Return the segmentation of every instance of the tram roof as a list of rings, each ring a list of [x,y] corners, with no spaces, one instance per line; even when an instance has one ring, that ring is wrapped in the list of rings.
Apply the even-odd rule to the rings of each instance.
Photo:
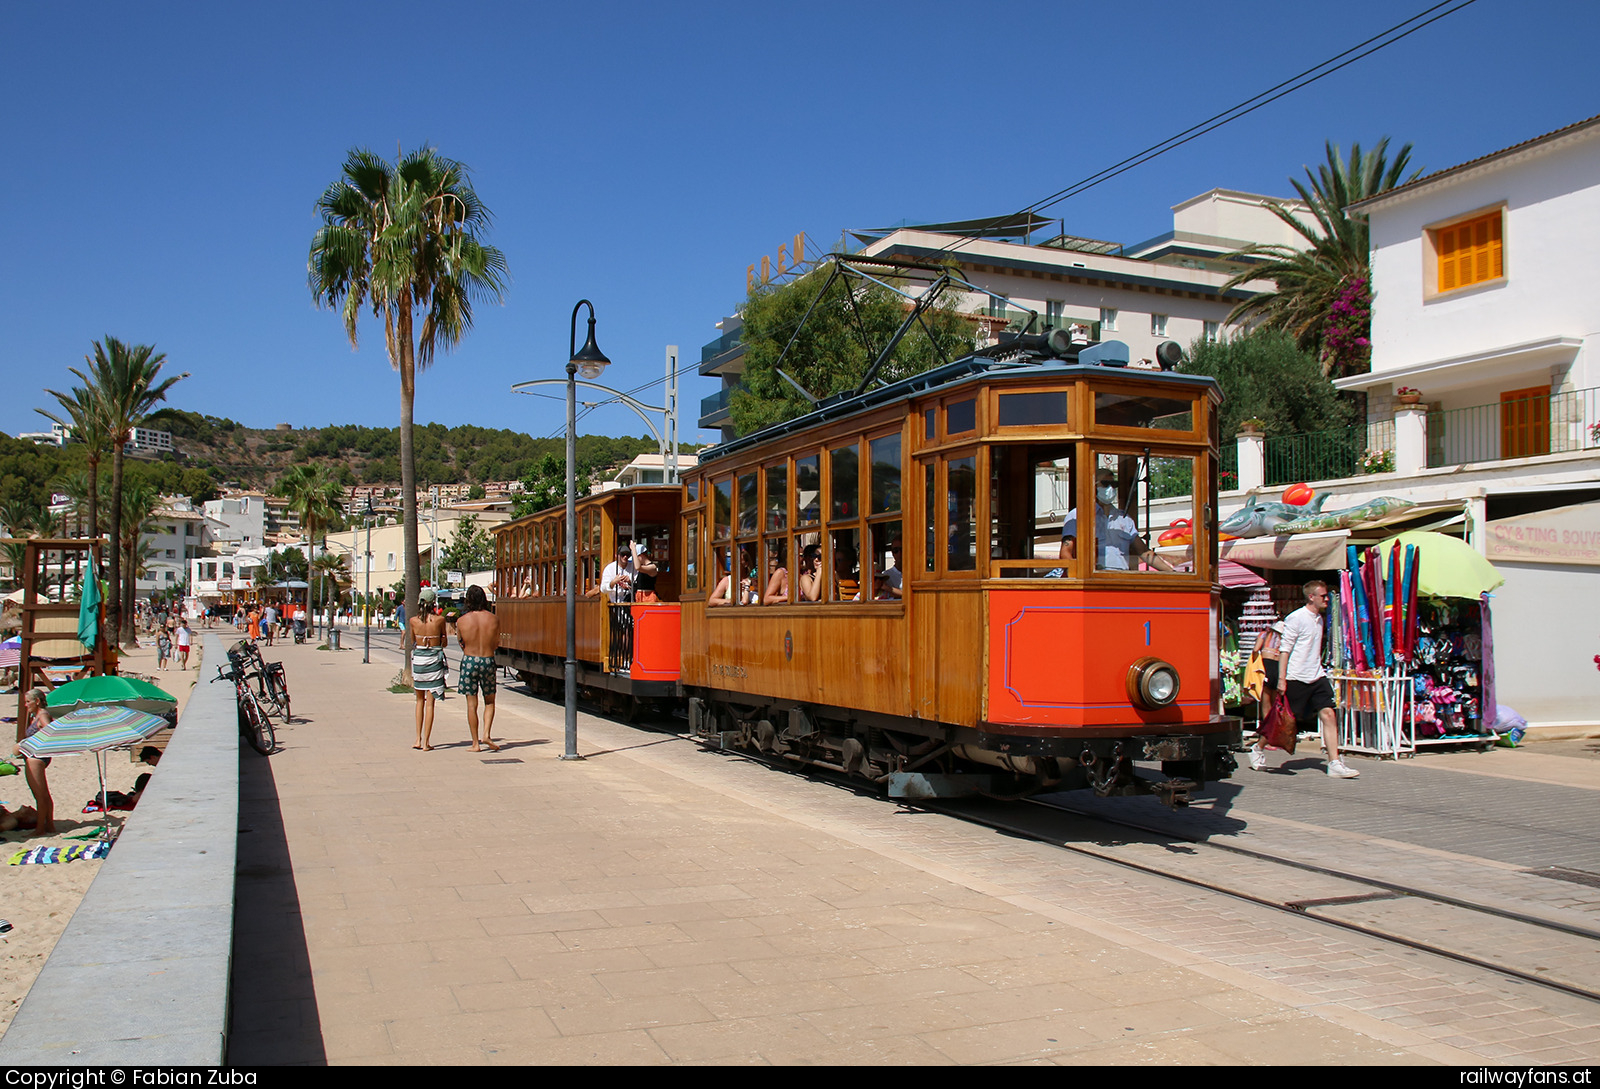
[[[811,412],[700,451],[698,458],[701,465],[779,438],[936,391],[942,391],[997,378],[1022,380],[1047,375],[1070,379],[1101,378],[1131,379],[1220,391],[1217,381],[1209,376],[1081,363],[1071,359],[1042,359],[1033,357],[999,360],[976,353],[937,368],[870,390],[860,395],[825,403]]]

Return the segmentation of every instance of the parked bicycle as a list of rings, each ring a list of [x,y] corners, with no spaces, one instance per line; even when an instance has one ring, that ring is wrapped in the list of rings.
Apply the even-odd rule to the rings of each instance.
[[[217,667],[218,676],[211,681],[227,680],[235,685],[238,722],[241,734],[262,755],[270,755],[276,748],[275,734],[270,717],[262,706],[250,683],[250,673],[244,665],[230,654],[229,665]]]
[[[290,695],[282,662],[265,662],[256,643],[248,639],[243,639],[234,644],[227,652],[230,663],[242,667],[247,678],[254,680],[256,694],[261,703],[280,715],[286,725],[292,718]]]

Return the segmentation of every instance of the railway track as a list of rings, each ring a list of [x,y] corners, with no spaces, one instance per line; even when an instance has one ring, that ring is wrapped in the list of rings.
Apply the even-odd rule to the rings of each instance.
[[[1600,1004],[1600,930],[1412,885],[1317,865],[1251,848],[1173,833],[1172,829],[1075,810],[1067,800],[1033,800],[1024,804],[980,801],[945,802],[927,808],[1125,868],[1300,917],[1595,1002]]]

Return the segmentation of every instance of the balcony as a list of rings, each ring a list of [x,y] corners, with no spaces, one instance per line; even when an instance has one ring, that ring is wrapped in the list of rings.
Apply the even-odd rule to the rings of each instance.
[[[702,346],[698,372],[702,375],[712,375],[718,373],[718,369],[737,356],[736,350],[741,344],[743,329],[742,325],[737,329],[733,330]]]
[[[1595,449],[1600,453],[1600,387],[1498,401],[1494,403],[1427,412],[1425,429],[1428,468]]]
[[[728,422],[730,418],[727,409],[728,404],[734,392],[744,389],[744,386],[736,384],[722,389],[710,396],[702,399],[698,426],[702,428],[719,428]]]
[[[1265,439],[1265,483],[1268,487],[1311,481],[1343,478],[1381,470],[1368,467],[1387,465],[1393,468],[1395,444],[1395,425],[1393,421],[1381,421],[1376,423],[1309,433],[1272,436]]]

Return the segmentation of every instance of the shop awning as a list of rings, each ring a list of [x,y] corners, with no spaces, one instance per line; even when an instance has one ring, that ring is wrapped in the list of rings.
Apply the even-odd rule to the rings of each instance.
[[[1221,543],[1219,552],[1221,559],[1258,568],[1290,570],[1343,570],[1346,566],[1345,546],[1349,536],[1349,530],[1336,530],[1325,532],[1229,540]]]

